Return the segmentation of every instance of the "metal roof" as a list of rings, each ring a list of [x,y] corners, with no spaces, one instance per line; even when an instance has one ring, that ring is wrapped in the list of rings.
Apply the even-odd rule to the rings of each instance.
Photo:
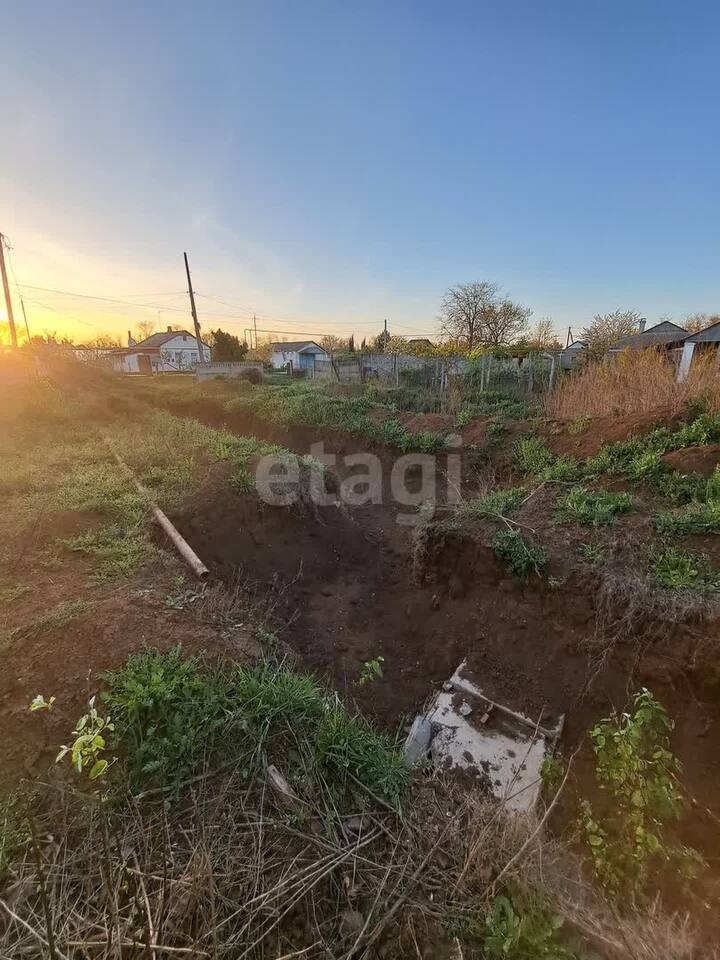
[[[301,341],[273,342],[271,345],[274,351],[279,352],[301,352],[309,347],[315,347],[321,352],[326,352],[325,350],[312,340]]]
[[[700,343],[703,342],[720,342],[720,320],[705,329],[691,335],[686,338],[686,342]]]
[[[682,342],[687,336],[687,330],[670,321],[663,321],[641,333],[632,334],[624,337],[615,342],[610,349],[614,351],[628,348],[635,349],[678,342]]]
[[[182,336],[189,338],[195,342],[195,336],[187,331],[183,330],[177,331],[169,331],[161,333],[157,333],[153,334],[144,340],[135,344],[133,350],[139,347],[146,348],[156,348],[177,337]],[[204,346],[208,345],[203,341]]]

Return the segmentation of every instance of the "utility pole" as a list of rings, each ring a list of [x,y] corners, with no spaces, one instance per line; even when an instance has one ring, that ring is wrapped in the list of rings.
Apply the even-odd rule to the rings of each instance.
[[[27,339],[28,344],[30,344],[30,336],[26,310],[23,298],[24,297],[20,296],[20,300],[22,309],[23,317],[26,331]]]
[[[255,349],[256,351],[258,347],[257,332],[257,324],[255,312],[253,314],[254,329],[255,335]]]
[[[8,322],[10,330],[12,348],[17,349],[18,345],[11,298],[10,293],[4,256],[4,248],[6,241],[4,235],[0,232],[0,271],[2,278],[6,308]]]
[[[570,344],[574,342],[572,330],[571,326],[569,326],[566,341],[566,348],[570,346]]]
[[[199,362],[204,363],[204,353],[200,330],[200,325],[198,320],[193,289],[192,285],[187,254],[188,253],[184,252],[184,259],[188,284],[188,289],[195,332],[198,349]]]

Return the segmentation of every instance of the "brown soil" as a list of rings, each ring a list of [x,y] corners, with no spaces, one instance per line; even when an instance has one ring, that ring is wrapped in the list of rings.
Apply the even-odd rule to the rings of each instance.
[[[720,757],[709,748],[709,736],[720,727],[720,674],[691,661],[700,641],[713,642],[714,625],[693,624],[673,630],[637,664],[637,646],[628,635],[587,690],[592,667],[587,645],[594,633],[597,573],[578,561],[578,546],[599,534],[552,524],[554,490],[545,489],[529,502],[518,517],[551,551],[550,572],[556,587],[534,578],[528,585],[508,574],[487,545],[487,530],[451,534],[433,526],[415,542],[413,528],[396,522],[401,512],[385,490],[384,503],[343,511],[334,507],[285,509],[263,505],[253,496],[238,496],[216,472],[202,492],[170,517],[217,578],[230,582],[239,576],[273,590],[282,639],[312,667],[390,729],[420,709],[465,657],[489,696],[535,717],[566,713],[566,750],[583,739],[591,722],[626,702],[628,692],[647,681],[677,721],[677,743],[689,786],[699,803],[720,813],[715,786],[720,780]],[[22,659],[4,656],[15,665],[0,677],[0,707],[5,735],[5,769],[16,773],[45,761],[42,745],[62,743],[96,683],[97,672],[117,664],[144,642],[165,646],[181,641],[190,650],[210,647],[241,657],[253,654],[247,643],[239,649],[188,613],[166,608],[162,587],[148,583],[99,592],[88,584],[87,569],[75,557],[59,571],[48,570],[34,585],[35,593],[19,601],[5,630],[27,620],[36,595],[55,605],[67,597],[86,599],[96,605],[61,628],[42,629],[22,639]],[[239,415],[228,416],[220,405],[211,400],[176,411],[240,432],[270,439],[303,453],[321,438],[329,451],[344,454],[368,449],[367,439],[332,431],[273,425]],[[603,422],[578,437],[554,436],[557,451],[589,456],[602,443],[652,426],[646,418],[625,418],[622,424]],[[59,697],[53,714],[27,714],[27,703],[38,692]],[[357,684],[364,662],[383,655],[383,678],[361,687]],[[631,514],[604,536],[615,536],[641,521]],[[389,450],[375,448],[383,464],[386,483],[394,458]],[[445,464],[441,456],[436,464],[440,491]],[[581,451],[561,446],[563,440],[581,444]],[[482,430],[485,425],[476,420],[465,431]]]
[[[434,413],[409,415],[403,416],[401,419],[405,427],[412,432],[442,432],[452,428],[454,422],[454,418],[448,414]]]
[[[671,467],[685,473],[697,473],[706,477],[712,474],[720,461],[720,444],[689,447],[668,453],[663,456],[663,461]]]
[[[87,700],[100,689],[99,673],[120,665],[128,656],[146,644],[165,649],[179,643],[189,652],[204,650],[222,652],[241,660],[257,657],[259,650],[253,638],[241,630],[222,638],[215,629],[196,620],[190,612],[166,607],[166,588],[145,579],[117,588],[97,588],[89,579],[90,568],[83,560],[71,555],[56,569],[32,572],[32,589],[15,600],[0,622],[0,655],[5,666],[0,671],[0,714],[2,718],[3,744],[0,762],[1,780],[10,783],[21,775],[44,773],[79,717],[87,708]],[[67,601],[81,601],[68,621],[59,625],[42,619]],[[57,700],[51,712],[29,713],[28,704],[39,693]],[[23,568],[15,570],[18,582],[23,582]]]
[[[627,416],[592,418],[587,426],[579,433],[573,433],[569,430],[576,421],[569,420],[552,422],[547,428],[545,434],[548,444],[557,455],[568,455],[578,458],[585,458],[593,456],[606,444],[626,440],[629,436],[650,432],[654,427],[668,423],[667,417],[656,413],[639,413]]]

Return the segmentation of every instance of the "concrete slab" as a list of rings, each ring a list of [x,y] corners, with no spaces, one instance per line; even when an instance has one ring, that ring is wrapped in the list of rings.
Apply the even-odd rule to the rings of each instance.
[[[548,717],[541,723],[490,699],[484,693],[477,678],[470,676],[464,660],[435,698],[426,717],[434,729],[429,754],[437,767],[459,769],[476,778],[512,811],[528,811],[536,805],[541,785],[541,767],[547,751],[561,734],[564,717]]]

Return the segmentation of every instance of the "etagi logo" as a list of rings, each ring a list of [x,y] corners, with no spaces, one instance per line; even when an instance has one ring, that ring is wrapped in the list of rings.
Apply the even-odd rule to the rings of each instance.
[[[374,453],[364,452],[342,455],[326,452],[323,441],[312,445],[308,455],[299,455],[287,452],[265,456],[256,464],[255,488],[262,501],[273,506],[290,506],[301,500],[310,501],[320,507],[342,504],[353,508],[382,504],[386,498],[408,512],[399,511],[395,520],[400,524],[414,526],[424,521],[423,506],[440,502],[455,504],[461,499],[462,466],[462,437],[450,434],[443,450],[436,454],[409,453],[396,458],[389,467]],[[332,490],[327,482],[328,472],[334,473],[339,480],[339,488]]]

